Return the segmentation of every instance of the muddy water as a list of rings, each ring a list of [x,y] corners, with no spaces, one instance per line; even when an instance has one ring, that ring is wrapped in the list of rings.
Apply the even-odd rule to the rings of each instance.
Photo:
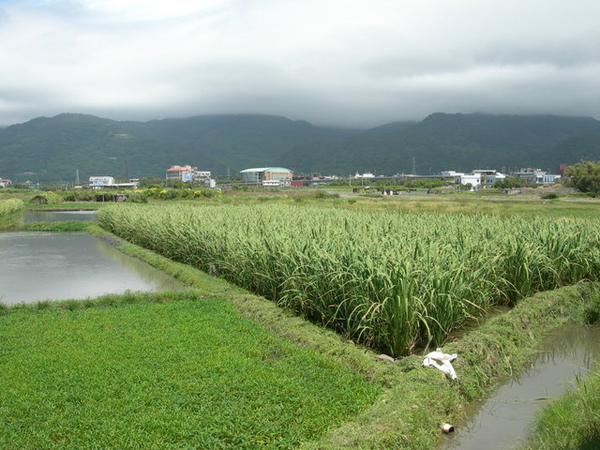
[[[28,303],[45,300],[81,299],[97,297],[101,295],[123,293],[127,291],[164,291],[184,288],[183,284],[164,273],[139,260],[128,256],[86,233],[58,233],[9,232],[0,234],[0,302],[5,304]]]
[[[554,399],[560,396],[579,378],[583,378],[592,367],[594,359],[600,355],[600,327],[566,326],[553,333],[543,344],[532,360],[532,368],[508,380],[487,400],[469,405],[466,411],[467,418],[464,422],[454,424],[456,432],[444,436],[444,441],[440,448],[445,449],[510,449],[518,445],[526,436],[536,411]]]

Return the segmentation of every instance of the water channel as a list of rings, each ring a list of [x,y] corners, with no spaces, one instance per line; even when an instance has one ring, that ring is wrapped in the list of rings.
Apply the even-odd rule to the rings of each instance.
[[[78,299],[94,298],[101,295],[123,293],[127,291],[162,291],[184,289],[185,285],[161,271],[141,261],[126,255],[97,238],[83,232],[71,233],[36,232],[2,232],[0,236],[0,302],[6,305],[51,300]],[[94,220],[95,216],[92,212],[48,212],[28,214],[22,219],[26,222],[46,221]]]
[[[546,339],[532,359],[532,368],[502,384],[497,391],[486,400],[468,405],[463,422],[454,424],[456,431],[445,436],[441,448],[446,449],[509,449],[519,445],[526,436],[536,411],[563,394],[578,379],[584,378],[587,372],[592,369],[595,357],[600,356],[600,327],[572,326],[561,327]]]

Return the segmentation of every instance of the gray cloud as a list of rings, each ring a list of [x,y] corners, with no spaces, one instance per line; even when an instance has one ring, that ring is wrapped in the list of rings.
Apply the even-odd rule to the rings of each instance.
[[[63,112],[83,112],[111,118],[143,120],[201,114],[255,112],[280,115],[326,125],[373,126],[395,120],[420,119],[433,112],[545,113],[600,116],[600,29],[597,25],[600,5],[596,0],[549,1],[485,0],[423,0],[417,3],[404,0],[307,0],[300,2],[289,0],[173,0],[163,4],[147,0],[0,0],[0,125]]]

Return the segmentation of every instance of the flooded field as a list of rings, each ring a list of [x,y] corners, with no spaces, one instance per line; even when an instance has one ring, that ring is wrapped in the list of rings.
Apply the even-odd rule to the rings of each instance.
[[[81,299],[107,294],[122,293],[126,291],[161,291],[184,288],[183,284],[162,272],[141,261],[123,254],[123,253],[86,233],[58,233],[10,232],[0,234],[0,303],[6,304],[27,303],[46,300]]]
[[[96,211],[92,210],[90,211],[77,210],[73,211],[30,211],[23,215],[22,223],[47,222],[78,221],[84,222],[93,221],[97,221]]]

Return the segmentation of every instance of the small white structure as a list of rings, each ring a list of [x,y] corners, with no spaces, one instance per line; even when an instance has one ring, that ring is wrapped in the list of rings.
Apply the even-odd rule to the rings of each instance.
[[[358,172],[355,174],[355,178],[358,179],[370,179],[375,177],[373,173],[367,172],[360,174]]]
[[[481,188],[491,187],[499,180],[503,180],[507,176],[492,169],[477,169],[468,174],[454,171],[447,171],[441,172],[441,175],[445,177],[452,178],[455,185],[471,185],[471,190],[477,190]]]
[[[116,183],[114,177],[108,176],[90,176],[89,179],[89,187],[92,189],[101,189],[111,187]]]
[[[123,183],[116,183],[114,177],[108,176],[93,176],[89,178],[89,182],[88,187],[92,189],[136,189],[139,183],[139,179],[130,179],[129,182]]]

